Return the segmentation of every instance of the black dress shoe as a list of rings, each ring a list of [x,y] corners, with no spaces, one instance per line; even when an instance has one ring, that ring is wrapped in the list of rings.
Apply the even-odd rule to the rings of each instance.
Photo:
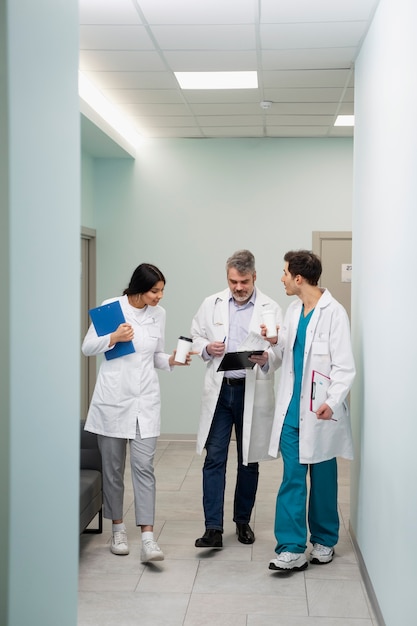
[[[248,523],[236,523],[236,532],[238,536],[239,541],[244,544],[253,544],[255,540],[255,536],[253,532]]]
[[[203,537],[199,538],[195,541],[195,547],[202,548],[223,548],[222,537],[222,532],[218,530],[214,529],[207,529],[204,534]]]

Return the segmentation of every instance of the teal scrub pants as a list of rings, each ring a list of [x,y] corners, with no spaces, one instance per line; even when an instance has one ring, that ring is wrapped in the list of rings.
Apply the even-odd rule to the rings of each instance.
[[[306,515],[307,493],[307,472],[310,468],[310,491],[308,503],[308,524],[310,531],[310,540],[312,544],[317,543],[331,548],[337,543],[339,534],[339,519],[337,507],[337,462],[335,458],[319,463],[309,465],[299,463],[299,429],[284,423],[281,435],[280,446],[284,467],[283,479],[276,499],[275,532],[277,545],[275,550],[278,554],[282,552],[304,553],[307,546],[307,522]]]

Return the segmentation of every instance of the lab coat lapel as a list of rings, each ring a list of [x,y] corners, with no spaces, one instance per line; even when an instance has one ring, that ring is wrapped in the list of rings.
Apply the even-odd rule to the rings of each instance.
[[[215,303],[213,314],[214,333],[217,341],[223,341],[224,337],[228,337],[229,327],[229,290],[227,289],[217,296]]]

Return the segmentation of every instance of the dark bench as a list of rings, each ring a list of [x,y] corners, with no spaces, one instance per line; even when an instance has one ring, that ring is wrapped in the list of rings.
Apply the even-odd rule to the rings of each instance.
[[[80,421],[80,533],[102,533],[103,527],[102,504],[103,500],[102,489],[102,472],[101,455],[98,446],[96,435],[84,430],[85,421]],[[87,528],[97,515],[98,515],[98,528]]]

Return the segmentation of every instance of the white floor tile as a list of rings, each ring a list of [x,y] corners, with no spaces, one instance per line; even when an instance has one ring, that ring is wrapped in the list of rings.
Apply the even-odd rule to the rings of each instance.
[[[170,626],[183,626],[189,599],[189,594],[151,593],[144,594],[136,593],[131,593],[126,592],[96,592],[92,593],[82,592],[79,595],[78,626],[113,626],[117,624],[121,626]]]
[[[155,459],[155,471],[157,479],[156,516],[154,532],[166,559],[161,562],[144,564],[140,562],[140,529],[136,528],[129,462],[126,467],[125,520],[131,553],[126,556],[117,556],[110,553],[111,522],[104,519],[104,532],[100,535],[81,535],[80,540],[79,592],[79,613],[78,626],[110,626],[116,623],[122,626],[254,626],[375,626],[349,533],[349,497],[350,463],[339,459],[339,489],[340,539],[336,547],[334,560],[326,566],[311,565],[303,572],[284,574],[268,570],[269,560],[274,557],[275,539],[273,532],[276,496],[282,476],[282,459],[261,463],[257,499],[251,522],[256,536],[255,544],[247,546],[238,542],[233,521],[233,498],[236,475],[236,447],[231,443],[226,487],[223,550],[196,549],[193,542],[204,533],[201,484],[204,457],[195,454],[195,442],[159,440]]]
[[[307,597],[310,615],[318,617],[345,617],[366,618],[370,619],[367,603],[360,580],[358,581],[331,579],[306,578]]]

